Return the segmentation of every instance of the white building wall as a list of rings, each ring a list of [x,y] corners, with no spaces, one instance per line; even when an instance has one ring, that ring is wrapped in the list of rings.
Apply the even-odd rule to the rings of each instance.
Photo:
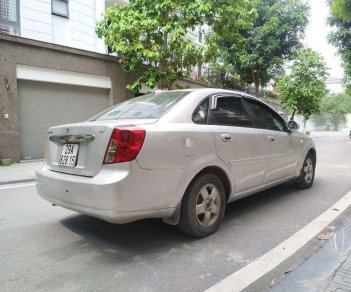
[[[96,20],[98,21],[102,19],[105,13],[106,7],[105,1],[103,0],[97,0],[96,3]],[[97,38],[97,46],[96,51],[100,53],[107,53],[107,48],[105,44],[103,39],[101,39]]]
[[[95,33],[96,19],[96,1],[100,0],[69,0],[69,19],[65,19],[69,22],[70,36],[70,46],[81,49],[92,51],[97,51],[97,37]],[[53,34],[60,34],[60,26],[53,27]],[[52,15],[54,17],[60,17]]]
[[[341,93],[345,91],[345,88],[343,84],[339,83],[327,83],[327,88],[330,92],[331,93]]]
[[[27,38],[33,39],[46,42],[52,42],[52,31],[51,8],[51,0],[20,0],[20,10],[21,36]]]
[[[105,0],[69,0],[69,18],[53,15],[51,12],[51,0],[21,0],[20,5],[21,27],[21,36],[27,38],[43,41],[90,51],[105,53],[106,51],[103,40],[99,40],[95,33],[96,21],[101,18],[105,10]]]
[[[351,132],[351,114],[347,114],[346,116],[346,120],[347,120],[346,124],[347,130],[348,128]]]

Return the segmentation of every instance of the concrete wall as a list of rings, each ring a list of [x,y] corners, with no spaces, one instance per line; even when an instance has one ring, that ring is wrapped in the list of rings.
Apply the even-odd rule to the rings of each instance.
[[[306,131],[325,131],[325,127],[323,127],[317,128],[314,123],[312,118],[306,122]],[[338,131],[351,130],[351,114],[346,114],[348,115],[345,115],[346,122],[345,124],[340,126]],[[303,117],[301,116],[296,116],[295,119],[297,123],[299,123],[301,131],[303,130]]]
[[[0,156],[10,158],[14,161],[18,161],[20,153],[19,140],[19,122],[17,91],[16,65],[18,64],[48,68],[110,77],[112,82],[112,88],[113,104],[134,96],[125,89],[127,82],[133,78],[124,73],[114,57],[98,54],[30,40],[2,35],[0,33],[0,138]],[[5,119],[5,114],[8,114],[8,119]]]

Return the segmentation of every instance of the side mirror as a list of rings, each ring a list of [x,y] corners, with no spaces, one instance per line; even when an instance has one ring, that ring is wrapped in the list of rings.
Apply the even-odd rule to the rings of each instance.
[[[287,126],[289,130],[299,130],[300,127],[298,123],[297,123],[293,120],[291,120],[289,121]]]

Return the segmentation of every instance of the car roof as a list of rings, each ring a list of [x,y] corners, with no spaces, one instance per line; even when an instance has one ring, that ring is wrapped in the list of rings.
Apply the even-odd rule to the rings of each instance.
[[[273,107],[266,102],[261,99],[249,94],[242,91],[236,90],[232,90],[217,88],[208,87],[206,88],[192,88],[186,89],[166,90],[158,90],[154,92],[174,92],[176,91],[194,93],[200,93],[203,95],[224,94],[234,94],[238,95],[255,100],[264,104],[274,111],[275,112],[277,112]]]

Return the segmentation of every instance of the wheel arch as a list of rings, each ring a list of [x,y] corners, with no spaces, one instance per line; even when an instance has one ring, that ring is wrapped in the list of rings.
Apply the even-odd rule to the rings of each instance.
[[[183,193],[183,198],[188,189],[195,180],[200,176],[206,173],[211,173],[216,175],[221,181],[225,190],[226,200],[228,202],[229,197],[231,193],[231,189],[232,189],[229,178],[226,172],[221,168],[217,166],[208,166],[204,168],[195,175],[188,185],[184,194]]]
[[[314,160],[315,165],[316,165],[317,159],[316,150],[314,148],[310,148],[307,154],[307,155],[310,154],[311,154]]]
[[[196,173],[187,185],[184,192],[182,194],[181,199],[175,211],[171,217],[167,218],[163,218],[163,221],[168,224],[175,225],[177,225],[179,221],[181,208],[184,196],[194,181],[200,176],[206,173],[212,173],[216,175],[221,181],[225,190],[226,200],[227,203],[228,201],[232,191],[232,186],[230,181],[229,176],[225,170],[219,166],[215,165],[210,165],[212,166],[206,166]]]

